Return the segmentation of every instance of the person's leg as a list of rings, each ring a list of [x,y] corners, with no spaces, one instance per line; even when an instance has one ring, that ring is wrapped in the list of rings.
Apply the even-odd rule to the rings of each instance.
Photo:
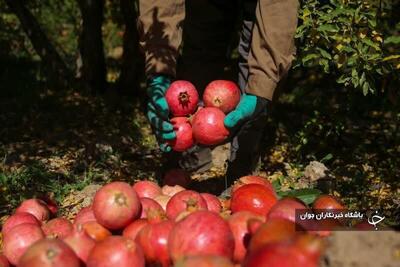
[[[243,125],[237,135],[233,139],[231,143],[231,152],[226,175],[226,186],[229,187],[234,181],[242,176],[251,174],[255,169],[260,158],[261,152],[261,142],[265,131],[267,116],[266,110],[263,110],[257,117]],[[249,70],[247,60],[250,48],[255,13],[255,9],[257,4],[257,0],[248,0],[243,2],[243,20],[242,27],[238,49],[239,55],[239,64],[238,83],[243,93],[247,84],[248,72]]]

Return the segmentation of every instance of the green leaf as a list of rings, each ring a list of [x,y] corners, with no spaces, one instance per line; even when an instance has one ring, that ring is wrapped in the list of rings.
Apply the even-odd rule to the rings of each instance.
[[[385,44],[400,44],[400,36],[391,36],[387,38],[384,41]]]
[[[302,59],[302,63],[304,64],[313,59],[315,59],[319,57],[317,54],[312,53],[310,54],[309,54],[303,57]]]
[[[389,56],[388,56],[382,59],[382,61],[387,61],[400,58],[400,55],[391,55]]]
[[[338,30],[336,26],[329,24],[324,24],[318,27],[319,32],[320,31],[333,32],[338,32]]]
[[[324,162],[331,160],[333,157],[334,156],[330,153],[326,155],[326,156],[319,161]]]
[[[332,59],[332,57],[330,53],[329,53],[325,50],[321,48],[317,48],[318,51],[320,51],[321,55],[326,58],[328,59]]]
[[[278,192],[278,196],[282,198],[285,197],[293,197],[297,198],[301,200],[306,204],[308,205],[314,202],[317,197],[321,194],[321,191],[317,189],[295,189],[297,190],[293,190],[282,192]]]
[[[367,82],[365,82],[362,87],[363,93],[365,97],[368,93],[370,89],[369,83]]]

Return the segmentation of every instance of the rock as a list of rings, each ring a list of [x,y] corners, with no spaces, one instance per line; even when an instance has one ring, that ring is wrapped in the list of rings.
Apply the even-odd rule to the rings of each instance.
[[[304,173],[305,178],[309,179],[312,182],[316,181],[327,176],[327,174],[328,168],[322,163],[317,161],[313,161],[307,166],[306,167]]]

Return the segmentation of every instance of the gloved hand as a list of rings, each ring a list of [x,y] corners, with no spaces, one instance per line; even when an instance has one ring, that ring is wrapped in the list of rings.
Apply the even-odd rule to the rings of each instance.
[[[225,127],[229,129],[233,129],[239,126],[247,121],[252,119],[258,115],[262,111],[266,108],[269,101],[264,98],[249,94],[243,94],[239,103],[234,110],[227,114],[224,120]]]
[[[169,152],[173,149],[166,143],[168,140],[172,140],[176,138],[176,135],[174,131],[173,126],[169,121],[168,114],[169,116],[169,108],[167,102],[165,98],[165,92],[169,87],[171,82],[170,78],[163,75],[157,75],[150,78],[148,82],[147,93],[149,100],[147,106],[147,117],[150,123],[158,141],[160,148],[163,152]]]

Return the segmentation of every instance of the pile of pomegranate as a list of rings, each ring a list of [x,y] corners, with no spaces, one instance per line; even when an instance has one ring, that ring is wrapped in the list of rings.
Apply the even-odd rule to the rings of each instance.
[[[297,198],[288,197],[279,199],[271,184],[267,179],[257,176],[241,177],[232,189],[231,199],[221,199],[212,194],[193,191],[185,188],[189,182],[188,176],[176,170],[165,177],[163,187],[152,181],[139,181],[131,185],[125,182],[112,182],[105,185],[97,191],[90,206],[81,209],[72,221],[57,216],[58,207],[52,200],[30,199],[23,201],[13,214],[2,224],[3,249],[0,255],[0,267],[15,266],[44,267],[48,266],[129,267],[155,266],[200,267],[229,267],[238,266],[249,267],[264,266],[273,267],[318,266],[320,257],[325,245],[325,237],[331,233],[330,229],[341,225],[336,221],[330,224],[331,228],[322,230],[307,227],[320,222],[312,221],[299,225],[295,218],[295,209],[345,209],[340,201],[333,196],[320,195],[310,208]]]
[[[194,85],[187,81],[179,80],[172,83],[166,92],[165,96],[171,113],[171,122],[176,133],[176,138],[168,143],[173,150],[182,152],[188,149],[197,143],[208,146],[220,144],[228,137],[229,131],[225,128],[224,123],[225,115],[234,109],[240,100],[240,91],[236,84],[230,81],[222,80],[217,80],[210,83],[205,89],[203,96],[203,101],[204,107],[199,104],[199,95]]]

